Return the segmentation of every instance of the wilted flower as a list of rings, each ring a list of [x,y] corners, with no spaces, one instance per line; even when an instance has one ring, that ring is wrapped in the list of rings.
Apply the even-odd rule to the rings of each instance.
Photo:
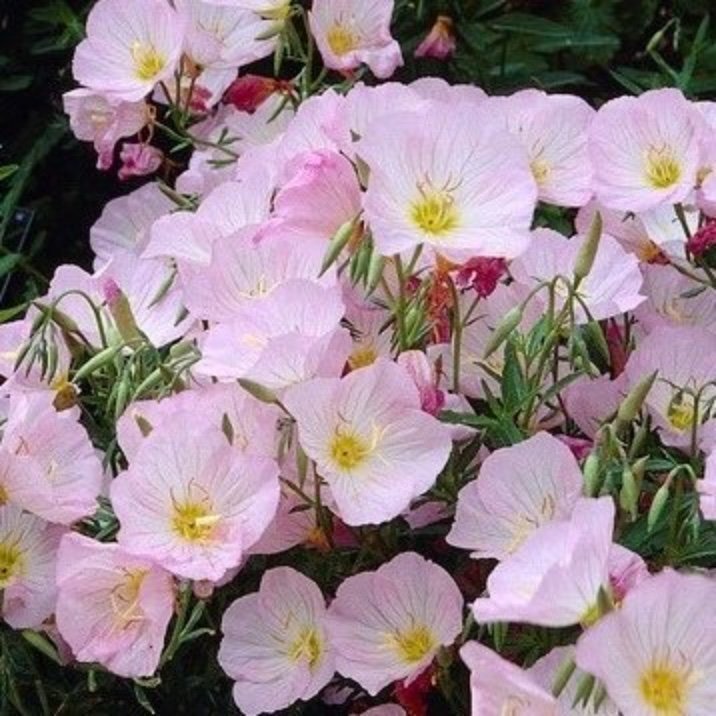
[[[451,17],[443,15],[439,15],[429,33],[415,50],[415,57],[428,57],[440,60],[445,60],[454,54],[456,49],[456,40],[454,32],[454,24]]]

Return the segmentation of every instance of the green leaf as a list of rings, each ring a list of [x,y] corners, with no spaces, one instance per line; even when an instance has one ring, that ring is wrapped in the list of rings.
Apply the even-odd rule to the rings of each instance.
[[[0,278],[1,278],[12,272],[19,264],[23,258],[22,254],[12,253],[0,257]]]
[[[505,410],[509,415],[513,415],[520,409],[526,393],[525,381],[517,354],[514,338],[506,342],[504,354],[504,365],[501,384],[502,398]]]
[[[0,324],[4,323],[10,320],[16,316],[24,312],[27,308],[28,304],[27,303],[23,303],[16,306],[5,309],[0,310]]]
[[[562,38],[571,36],[572,32],[568,27],[545,18],[525,13],[508,13],[488,24],[494,29],[506,32],[510,32],[519,34],[534,35],[543,37]]]
[[[0,181],[1,181],[13,175],[18,169],[20,165],[14,164],[0,166]]]

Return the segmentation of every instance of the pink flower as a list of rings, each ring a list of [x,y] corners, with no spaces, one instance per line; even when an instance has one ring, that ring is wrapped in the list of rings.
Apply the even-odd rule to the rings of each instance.
[[[326,609],[323,595],[315,583],[292,568],[280,567],[264,572],[259,591],[237,599],[225,612],[222,622],[223,638],[218,657],[220,665],[235,682],[233,692],[235,702],[244,714],[251,716],[287,708],[299,700],[306,700],[316,695],[333,677],[335,666],[332,646],[326,634]]]
[[[93,7],[89,15],[86,28],[87,36],[76,49],[73,62],[73,74],[77,81],[95,91],[127,101],[136,101],[147,95],[158,82],[170,79],[179,65],[184,39],[184,23],[171,5],[163,0],[100,0]]]
[[[102,465],[85,429],[79,422],[79,409],[57,411],[52,404],[52,395],[44,392],[15,394],[11,400],[9,413],[1,445],[7,471],[0,478],[5,499],[26,509],[49,521],[67,525],[94,514],[103,481]]]
[[[400,47],[390,34],[390,24],[394,6],[393,0],[314,0],[309,16],[310,28],[326,66],[330,69],[346,72],[356,69],[362,64],[367,64],[375,76],[382,79],[390,77],[403,62]]]
[[[647,301],[638,308],[635,314],[640,324],[648,332],[658,327],[697,326],[716,334],[716,303],[712,299],[710,292],[696,281],[680,273],[670,266],[649,265],[641,268],[644,278],[644,292],[647,296]],[[698,268],[691,271],[698,275]]]
[[[81,662],[98,662],[111,672],[126,678],[149,677],[156,671],[162,652],[166,630],[174,611],[174,589],[171,575],[151,562],[131,555],[115,544],[103,544],[71,532],[62,539],[58,555],[57,574],[58,593],[56,617],[60,633],[70,646],[77,660]]]
[[[577,665],[603,682],[609,695],[622,713],[638,716],[649,716],[653,714],[687,714],[695,716],[707,716],[713,712],[713,704],[716,697],[716,642],[713,629],[713,613],[716,600],[716,584],[712,579],[699,575],[681,575],[669,569],[645,581],[627,595],[620,609],[609,613],[584,633],[577,643]]]
[[[144,439],[128,469],[114,480],[111,487],[112,503],[120,523],[118,542],[126,550],[137,556],[155,560],[177,575],[192,579],[219,580],[228,569],[239,566],[247,550],[256,542],[273,518],[279,499],[278,468],[272,459],[244,454],[230,445],[220,428],[207,425],[198,429],[193,412],[179,413]]]
[[[128,194],[109,201],[104,207],[100,217],[90,230],[90,244],[95,254],[95,270],[106,264],[116,253],[124,251],[139,254],[145,249],[149,239],[150,228],[157,219],[170,212],[175,205],[159,188],[156,183],[149,183]]]
[[[639,292],[642,278],[636,258],[626,253],[611,236],[602,235],[595,260],[589,275],[581,282],[578,293],[594,320],[605,319],[633,309],[645,300]],[[568,239],[552,229],[538,229],[533,232],[532,241],[528,249],[511,267],[511,272],[517,282],[532,289],[536,282],[549,281],[560,275],[569,278],[574,275],[575,263],[587,236],[581,235]],[[563,306],[569,291],[560,280],[555,290],[557,307]],[[574,311],[576,323],[587,323],[589,319],[583,305],[577,304]],[[540,293],[540,302],[545,303],[547,299]]]
[[[202,347],[203,358],[194,369],[199,373],[225,380],[244,378],[276,391],[317,376],[334,376],[340,374],[350,351],[350,334],[339,325],[345,309],[338,288],[323,288],[309,281],[296,279],[282,284],[265,297],[237,308],[232,322],[217,325],[208,331]]]
[[[435,23],[428,34],[416,49],[414,54],[416,58],[428,57],[440,60],[445,60],[454,55],[456,48],[456,40],[454,32],[454,24],[451,17],[443,15],[439,15],[436,20]]]
[[[375,524],[394,518],[409,506],[411,500],[430,489],[448,458],[452,445],[448,429],[422,410],[418,391],[406,371],[395,364],[381,359],[370,366],[353,371],[343,379],[317,379],[289,388],[284,397],[284,404],[297,422],[299,441],[306,454],[317,463],[318,471],[330,486],[339,516],[349,525]]]
[[[373,232],[377,250],[384,255],[395,254],[425,244],[453,259],[463,261],[475,256],[515,257],[525,250],[529,241],[529,230],[536,201],[536,188],[524,151],[493,114],[483,112],[481,106],[458,104],[448,111],[434,101],[419,111],[396,113],[370,126],[357,146],[357,153],[371,170],[364,202],[365,216]]]
[[[176,413],[191,412],[201,416],[202,425],[209,425],[227,432],[233,446],[247,454],[276,458],[277,424],[281,414],[278,407],[259,402],[236,384],[210,384],[196,389],[185,390],[158,400],[146,400],[134,402],[128,407],[117,423],[117,437],[125,457],[131,462],[146,436],[172,419]]]
[[[570,385],[561,393],[569,416],[586,436],[594,438],[598,429],[615,413],[626,394],[626,377],[623,375],[612,381],[608,375],[603,375],[593,379],[587,376],[577,380]]]
[[[500,280],[507,273],[507,266],[505,260],[501,258],[482,257],[470,259],[459,268],[456,278],[456,285],[461,288],[472,288],[479,298],[486,298],[494,292]]]
[[[695,421],[699,426],[710,418],[716,388],[710,384],[716,377],[716,371],[712,357],[716,352],[716,335],[696,327],[656,328],[641,341],[627,363],[626,372],[629,387],[634,386],[653,372],[658,371],[657,379],[646,398],[646,406],[656,424],[663,442],[668,445],[684,448],[690,446]]]
[[[508,129],[520,142],[527,152],[530,168],[538,187],[539,199],[545,202],[561,206],[582,206],[588,202],[593,193],[592,168],[587,148],[588,129],[596,112],[583,100],[571,95],[550,95],[537,90],[527,89],[508,96],[487,99],[486,106],[503,117]]]
[[[598,200],[609,208],[635,212],[641,212],[666,204],[672,205],[685,199],[695,186],[699,161],[699,119],[696,111],[679,90],[663,89],[646,92],[638,97],[622,97],[609,101],[599,109],[589,131],[589,149],[595,171],[595,189]]]
[[[322,241],[322,247],[325,254],[326,244],[344,224],[357,218],[361,210],[361,189],[353,165],[342,154],[325,149],[300,154],[293,158],[284,170],[289,178],[282,186],[275,199],[276,215],[282,219],[282,230],[297,234],[297,242]]]
[[[716,450],[713,450],[706,459],[704,479],[698,482],[699,500],[699,505],[704,519],[709,520],[716,520]]]
[[[590,622],[594,617],[599,591],[609,587],[608,562],[611,548],[615,509],[611,497],[598,499],[581,499],[574,508],[570,520],[565,522],[554,521],[542,526],[513,554],[498,565],[489,576],[487,583],[490,598],[478,598],[472,606],[476,620],[481,623],[506,622],[518,622],[557,627]]]
[[[568,448],[548,433],[541,432],[521,443],[495,451],[484,460],[476,479],[469,482],[459,493],[455,521],[446,539],[452,546],[473,550],[471,557],[505,559],[515,552],[544,525],[569,518],[582,492],[583,477],[576,460]]]
[[[54,611],[56,595],[55,572],[57,549],[65,529],[56,525],[52,525],[12,505],[5,505],[0,499],[0,588],[3,598],[0,608],[0,616],[14,629],[37,629]]]
[[[298,243],[293,237],[286,235],[281,227],[266,230],[266,234],[257,241],[254,230],[242,231],[225,238],[216,238],[211,245],[211,257],[207,265],[197,267],[190,272],[185,282],[186,306],[196,317],[222,323],[232,323],[241,311],[257,306],[279,288],[296,279],[326,286],[335,285],[335,271],[328,271],[319,279],[326,248],[323,242],[313,241]],[[281,288],[285,295],[286,288]]]
[[[471,712],[472,716],[502,716],[508,714],[531,716],[557,716],[559,712],[555,698],[523,669],[501,657],[490,649],[475,641],[469,641],[460,650],[460,657],[470,670]]]
[[[144,176],[156,172],[160,167],[164,158],[163,152],[157,148],[147,144],[139,143],[124,143],[120,154],[120,158],[122,165],[118,173],[119,179],[124,180],[137,176]]]
[[[440,647],[451,645],[461,631],[463,600],[457,585],[443,568],[411,552],[401,554],[374,572],[365,572],[348,578],[339,586],[336,597],[329,607],[329,637],[336,651],[336,667],[341,674],[356,681],[373,696],[393,681],[416,678],[430,665]]]
[[[108,169],[113,161],[113,151],[118,139],[136,134],[145,126],[149,118],[148,106],[144,101],[132,102],[124,102],[83,88],[79,88],[63,94],[64,111],[69,115],[71,129],[77,138],[86,141],[92,141],[97,152],[99,169]]]

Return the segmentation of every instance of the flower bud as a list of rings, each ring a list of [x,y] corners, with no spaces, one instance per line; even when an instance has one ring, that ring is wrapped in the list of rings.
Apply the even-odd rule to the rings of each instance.
[[[656,524],[660,518],[665,508],[669,498],[670,492],[670,480],[667,480],[657,491],[650,507],[647,518],[647,523],[648,531],[652,532]]]
[[[583,471],[585,487],[584,487],[586,496],[590,497],[594,497],[599,493],[600,483],[600,476],[601,470],[600,459],[596,453],[590,453],[584,462]]]
[[[428,34],[416,49],[414,54],[416,58],[428,57],[440,60],[445,60],[454,54],[456,49],[456,40],[454,32],[454,24],[452,18],[444,15],[440,15]]]
[[[575,287],[588,276],[592,269],[601,238],[603,225],[600,212],[596,212],[585,241],[582,245],[576,259],[574,271]]]
[[[631,423],[638,415],[643,405],[645,400],[655,381],[658,373],[655,371],[633,387],[619,407],[617,415],[617,426],[625,426]]]
[[[487,345],[483,356],[486,361],[507,339],[512,332],[518,327],[522,320],[523,316],[523,312],[522,307],[518,305],[508,311],[495,329]]]

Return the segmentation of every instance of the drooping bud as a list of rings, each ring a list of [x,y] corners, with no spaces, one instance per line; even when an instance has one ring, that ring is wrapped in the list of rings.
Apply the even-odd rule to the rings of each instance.
[[[113,279],[109,278],[102,283],[102,292],[118,331],[123,340],[129,345],[141,341],[142,338],[137,326],[131,307],[127,298]]]
[[[454,55],[456,48],[456,40],[453,20],[448,16],[440,15],[428,34],[416,49],[414,54],[416,58],[428,57],[440,60],[444,60]]]
[[[585,487],[585,495],[589,497],[595,497],[599,493],[600,485],[600,477],[601,469],[600,460],[596,452],[594,452],[587,456],[583,467],[583,471]]]
[[[521,323],[523,316],[523,312],[522,307],[518,305],[509,310],[498,324],[486,346],[484,356],[483,356],[486,361],[507,339],[510,335]]]
[[[599,246],[601,238],[603,226],[602,218],[600,213],[596,211],[586,238],[580,249],[575,262],[574,272],[575,286],[588,276],[592,269]]]
[[[657,490],[649,510],[647,518],[647,523],[648,531],[652,532],[663,512],[669,499],[670,491],[670,485],[671,481],[667,479],[667,481]]]
[[[630,424],[638,415],[656,379],[658,372],[656,371],[645,378],[632,388],[620,405],[617,414],[617,426],[623,426]]]

